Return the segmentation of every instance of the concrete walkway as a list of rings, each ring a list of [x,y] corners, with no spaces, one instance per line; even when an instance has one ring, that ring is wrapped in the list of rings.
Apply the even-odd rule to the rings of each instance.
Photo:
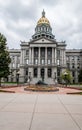
[[[82,130],[82,96],[78,95],[68,95],[50,94],[34,93],[30,94],[20,93],[11,94],[7,93],[0,93],[0,130]]]
[[[64,88],[60,87],[56,87],[60,90],[59,91],[47,92],[38,92],[41,93],[45,93],[58,94],[62,94],[73,93],[82,92],[82,90],[75,89],[70,87],[69,88],[67,87]],[[7,88],[9,87],[2,88],[1,86],[0,90],[5,90],[6,91],[18,93],[28,93],[26,94],[38,93],[36,92],[30,91],[26,91],[23,89],[27,87],[25,86],[26,87],[22,86],[20,87],[11,87]]]

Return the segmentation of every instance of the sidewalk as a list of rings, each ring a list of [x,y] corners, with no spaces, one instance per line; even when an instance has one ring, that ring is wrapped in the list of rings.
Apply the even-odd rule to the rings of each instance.
[[[80,95],[65,95],[46,93],[47,94],[34,93],[30,94],[20,93],[11,94],[7,93],[0,93],[0,130],[82,130],[82,96]]]
[[[51,92],[38,92],[41,93],[47,93],[60,94],[64,94],[71,93],[82,92],[82,90],[79,90],[71,88],[71,87],[68,88],[64,87],[66,88],[60,87],[56,87],[60,90],[59,91]],[[19,85],[18,87],[4,88],[0,88],[0,90],[3,90],[17,93],[28,93],[26,94],[31,93],[38,93],[36,92],[30,91],[26,91],[23,89],[27,86],[22,86],[20,87]]]

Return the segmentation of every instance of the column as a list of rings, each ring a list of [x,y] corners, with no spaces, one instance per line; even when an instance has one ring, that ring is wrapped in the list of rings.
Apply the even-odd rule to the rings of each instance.
[[[44,80],[47,79],[48,75],[47,77],[47,68],[44,68],[45,70],[44,69],[45,73]]]
[[[24,51],[26,50],[22,49],[21,50],[21,55],[20,64],[23,65],[24,65]]]
[[[39,46],[39,50],[38,61],[39,66],[40,64],[40,48]]]
[[[29,48],[29,65],[31,65],[31,48]]]
[[[66,66],[66,54],[64,49],[64,66]]]
[[[23,64],[23,53],[22,55],[23,51],[21,48],[21,53],[20,64]]]
[[[47,47],[45,47],[45,65],[47,65]]]
[[[32,66],[34,63],[34,48],[32,46]]]
[[[40,79],[41,78],[40,73],[40,68],[38,68],[38,78]]]
[[[24,54],[25,54],[25,50],[23,49],[23,66],[24,64],[24,59],[25,55]]]
[[[56,47],[55,50],[55,65],[57,62],[57,56]]]
[[[54,48],[52,46],[52,65],[54,65]]]
[[[63,56],[63,50],[61,48],[60,53],[60,65],[63,66],[64,59]]]

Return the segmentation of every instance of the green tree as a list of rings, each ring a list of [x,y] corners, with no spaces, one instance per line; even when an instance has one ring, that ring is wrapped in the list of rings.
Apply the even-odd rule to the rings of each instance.
[[[82,82],[82,69],[81,69],[79,74],[78,76],[78,80],[81,84]]]
[[[67,84],[71,83],[71,82],[73,78],[69,70],[67,70],[63,72],[61,76],[62,80],[64,80],[66,84],[67,87]]]
[[[0,33],[0,87],[1,85],[1,79],[4,78],[5,78],[10,74],[9,69],[9,65],[11,61],[9,54],[6,48],[6,41],[7,41],[5,37],[5,36]]]

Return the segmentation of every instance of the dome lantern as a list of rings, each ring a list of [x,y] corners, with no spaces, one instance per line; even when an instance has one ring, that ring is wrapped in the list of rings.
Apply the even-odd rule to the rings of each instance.
[[[39,20],[38,19],[37,25],[43,24],[47,24],[50,25],[50,24],[49,20],[45,17],[45,11],[43,9],[42,16]]]

